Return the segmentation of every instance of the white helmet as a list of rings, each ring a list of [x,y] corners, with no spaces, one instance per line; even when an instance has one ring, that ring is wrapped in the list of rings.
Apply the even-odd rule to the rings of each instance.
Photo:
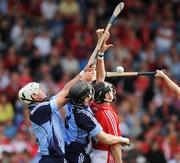
[[[20,89],[18,94],[20,101],[21,99],[24,103],[28,104],[32,102],[33,101],[32,96],[33,92],[34,94],[38,94],[38,92],[40,88],[40,84],[35,82],[30,82],[32,83],[29,83]]]

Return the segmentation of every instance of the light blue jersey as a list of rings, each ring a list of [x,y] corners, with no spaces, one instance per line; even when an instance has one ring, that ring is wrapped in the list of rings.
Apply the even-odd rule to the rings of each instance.
[[[102,128],[95,118],[90,108],[85,106],[83,107],[78,107],[74,106],[70,103],[66,105],[66,111],[65,126],[66,136],[65,140],[66,144],[65,147],[66,153],[65,153],[67,161],[70,162],[77,163],[79,162],[90,163],[90,157],[86,152],[86,148],[89,142],[91,136],[95,137],[98,134],[102,132]]]
[[[66,112],[65,124],[66,132],[66,136],[65,141],[68,145],[69,144],[72,142],[76,142],[87,145],[89,143],[88,141],[88,137],[91,136],[95,136],[102,131],[101,125],[98,123],[91,110],[89,107],[82,109],[75,109],[73,112],[74,107],[70,103],[65,106]]]
[[[56,96],[49,101],[37,104],[33,104],[29,105],[30,113],[30,119],[32,124],[33,132],[36,138],[37,142],[39,146],[39,151],[42,156],[46,155],[59,156],[60,156],[64,157],[64,151],[65,153],[64,146],[64,123],[58,111],[58,108],[56,102]]]

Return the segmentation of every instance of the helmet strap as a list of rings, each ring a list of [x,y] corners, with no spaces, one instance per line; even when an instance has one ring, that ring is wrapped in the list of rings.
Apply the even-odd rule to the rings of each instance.
[[[105,102],[112,102],[113,100],[104,99]]]
[[[106,98],[106,96],[107,92],[105,95],[104,101],[107,102],[112,102],[114,98],[112,96],[112,99],[110,100]],[[109,96],[111,96],[110,92],[108,92]]]
[[[33,100],[25,98],[21,98],[21,100],[25,100],[33,103],[34,102],[44,102],[48,100],[47,98],[46,98],[42,100]]]

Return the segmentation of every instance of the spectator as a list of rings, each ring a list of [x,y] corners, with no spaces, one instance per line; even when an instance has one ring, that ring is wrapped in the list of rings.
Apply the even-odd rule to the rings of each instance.
[[[39,32],[41,33],[35,37],[34,42],[35,47],[40,51],[40,53],[41,57],[42,57],[46,58],[49,54],[51,50],[52,46],[51,48],[51,41],[48,31],[41,29],[43,30]]]
[[[0,58],[0,91],[6,90],[5,89],[10,83],[11,82],[8,74],[9,72],[8,71],[4,66],[4,64]]]
[[[6,14],[8,10],[8,4],[6,0],[2,0],[0,3],[0,13]]]
[[[163,153],[160,149],[159,144],[155,141],[153,142],[152,143],[152,148],[150,149],[153,149],[149,151],[146,155],[147,161],[151,163],[161,163],[159,162],[164,163],[166,163],[166,161]]]
[[[47,20],[53,19],[57,10],[57,5],[55,1],[56,0],[44,0],[41,4],[41,12],[43,17]]]
[[[65,18],[70,18],[79,13],[80,12],[80,8],[78,3],[77,0],[62,0],[59,5],[59,11],[62,13]]]
[[[65,58],[62,58],[61,63],[63,69],[65,73],[69,74],[70,76],[78,72],[80,68],[80,64],[78,60],[74,57],[72,52],[70,49],[69,52],[68,50]],[[70,65],[72,66],[69,66]]]
[[[6,94],[2,93],[0,95],[0,122],[3,122],[12,121],[14,117],[14,109],[12,103],[8,101],[8,98]]]
[[[10,140],[14,140],[13,139],[16,135],[18,131],[17,132],[17,127],[14,125],[13,120],[10,120],[5,123],[4,135]],[[10,147],[12,150],[13,153],[13,148],[11,144],[11,141],[10,142]]]
[[[158,54],[163,53],[161,52],[169,51],[172,45],[173,39],[173,31],[170,25],[170,22],[168,21],[163,21],[161,26],[159,28],[157,32],[156,41],[155,39],[156,47]]]
[[[14,44],[16,47],[20,47],[24,41],[26,32],[25,20],[21,17],[22,18],[18,18],[16,21],[16,23],[12,28],[11,35],[11,39]]]

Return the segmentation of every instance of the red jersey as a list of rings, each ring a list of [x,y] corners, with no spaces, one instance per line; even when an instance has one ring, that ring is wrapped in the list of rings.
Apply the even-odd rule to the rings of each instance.
[[[92,102],[90,105],[91,109],[92,109],[97,120],[101,125],[103,129],[103,131],[109,134],[116,135],[114,136],[119,136],[121,135],[119,127],[119,121],[118,117],[116,113],[111,105],[96,103],[97,102]],[[100,142],[93,142],[93,147],[94,149],[105,150],[110,152],[110,145],[107,145]]]

